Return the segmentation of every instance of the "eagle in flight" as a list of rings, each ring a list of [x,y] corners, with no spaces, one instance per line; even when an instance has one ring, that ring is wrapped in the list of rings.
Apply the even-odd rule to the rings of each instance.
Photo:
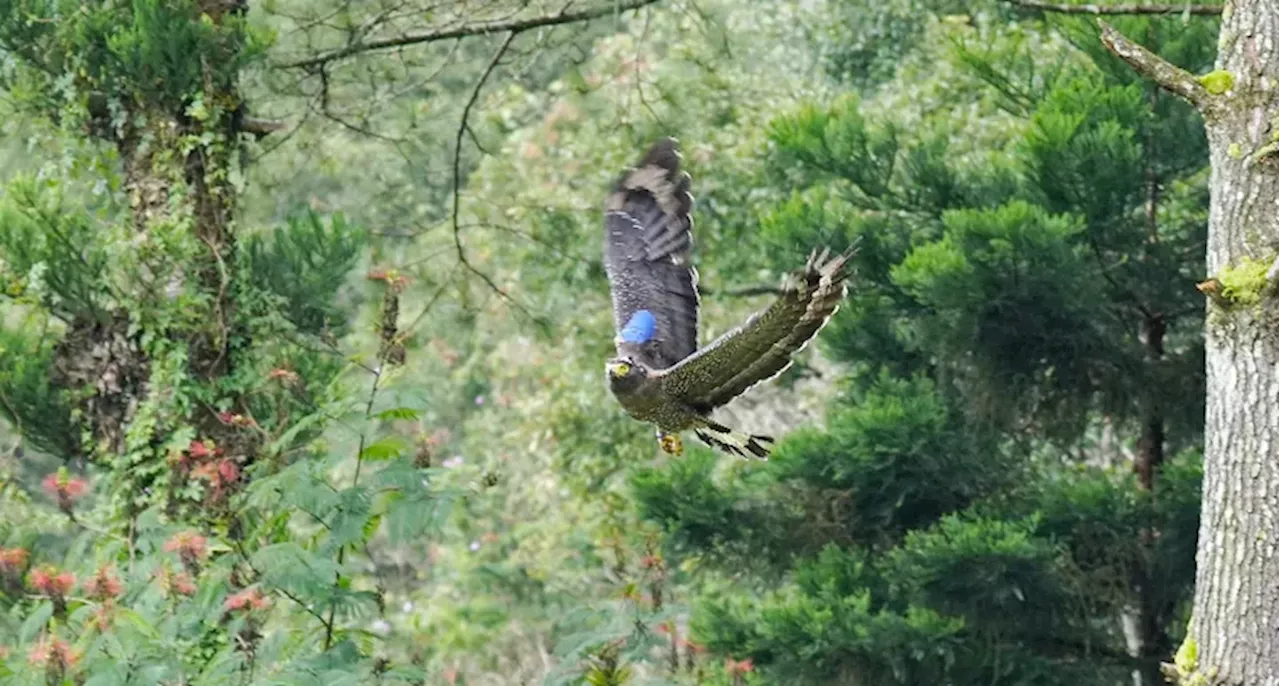
[[[605,365],[609,387],[623,408],[635,419],[656,424],[659,443],[666,453],[678,455],[684,450],[678,433],[691,429],[707,446],[740,456],[767,459],[772,437],[735,431],[713,420],[709,414],[759,382],[776,376],[790,366],[792,354],[803,348],[834,314],[847,290],[845,267],[851,252],[833,256],[826,250],[811,255],[803,269],[787,274],[773,304],[700,349],[697,345],[699,298],[696,272],[689,262],[692,238],[690,175],[681,172],[677,140],[668,138],[654,144],[636,168],[625,171],[612,188],[605,205],[604,262],[610,284],[616,333],[616,355]]]

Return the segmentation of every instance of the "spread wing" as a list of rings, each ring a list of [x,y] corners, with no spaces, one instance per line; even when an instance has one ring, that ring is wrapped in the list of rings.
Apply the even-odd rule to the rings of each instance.
[[[668,137],[653,145],[637,168],[626,171],[615,184],[606,202],[604,260],[611,288],[618,355],[633,358],[654,369],[666,369],[694,352],[697,345],[698,298],[695,271],[688,263],[692,240],[690,177],[681,172],[677,141]]]
[[[784,278],[779,298],[767,308],[753,315],[742,325],[728,332],[670,369],[662,372],[664,389],[698,411],[707,412],[730,401],[758,382],[772,378],[790,366],[792,354],[803,348],[817,333],[838,308],[847,288],[844,268],[852,252],[831,257],[826,249],[820,254],[812,254],[803,269]]]

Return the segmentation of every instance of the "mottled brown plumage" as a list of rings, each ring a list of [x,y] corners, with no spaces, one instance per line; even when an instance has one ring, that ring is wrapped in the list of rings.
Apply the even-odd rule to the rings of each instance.
[[[790,365],[792,356],[813,338],[839,306],[846,290],[846,266],[850,253],[832,255],[826,250],[811,255],[804,268],[785,277],[775,302],[703,348],[697,349],[698,294],[696,273],[689,264],[692,235],[690,177],[681,172],[677,141],[667,138],[654,144],[636,168],[622,174],[606,200],[605,263],[611,286],[615,319],[617,355],[607,364],[607,377],[613,394],[632,417],[656,424],[665,451],[679,452],[678,432],[691,429],[708,445],[733,454],[766,458],[771,437],[738,433],[709,418],[710,413],[759,382],[774,377]]]

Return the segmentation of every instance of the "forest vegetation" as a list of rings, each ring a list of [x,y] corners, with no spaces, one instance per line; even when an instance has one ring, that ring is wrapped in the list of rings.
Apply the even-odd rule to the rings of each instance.
[[[1137,686],[1252,686],[1280,679],[1277,435],[1277,7],[1262,0],[1079,4],[1007,0],[261,0],[0,0],[0,685],[408,684]],[[616,176],[663,136],[678,138],[692,186],[704,343],[771,302],[780,279],[816,248],[855,249],[844,305],[790,369],[717,413],[727,425],[778,437],[769,461],[738,459],[688,441],[683,456],[668,455],[610,396],[603,369],[616,336],[602,254],[604,198]]]

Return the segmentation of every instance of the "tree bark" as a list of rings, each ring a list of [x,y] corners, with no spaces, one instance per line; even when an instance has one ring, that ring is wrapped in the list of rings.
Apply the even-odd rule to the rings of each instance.
[[[1167,631],[1168,613],[1155,580],[1154,545],[1159,533],[1152,520],[1140,530],[1139,543],[1143,552],[1134,570],[1134,586],[1138,600],[1133,625],[1136,645],[1131,646],[1131,653],[1139,659],[1139,667],[1134,673],[1134,686],[1159,686],[1164,683],[1160,668],[1162,658],[1170,651],[1170,639]],[[1153,498],[1157,474],[1165,460],[1165,425],[1163,389],[1154,384],[1147,388],[1141,401],[1141,432],[1136,447],[1134,466],[1140,487]],[[1149,263],[1160,243],[1159,207],[1161,196],[1161,179],[1156,169],[1156,138],[1148,126],[1143,133],[1145,216],[1146,239],[1141,260]],[[1157,377],[1165,356],[1164,340],[1168,329],[1168,319],[1158,306],[1140,305],[1139,341],[1143,345],[1149,373]],[[1157,111],[1161,96],[1154,84],[1146,88],[1146,104],[1152,112]],[[1151,40],[1152,24],[1147,24],[1147,39]]]
[[[115,124],[106,93],[88,92],[88,133],[116,146],[137,245],[149,245],[153,239],[181,223],[204,248],[199,254],[177,258],[167,254],[155,257],[145,268],[124,272],[116,280],[122,293],[106,315],[77,317],[56,349],[53,377],[56,386],[74,390],[81,431],[91,440],[80,447],[82,456],[111,459],[127,451],[126,438],[138,408],[147,400],[155,359],[142,345],[137,322],[152,317],[151,309],[184,293],[200,293],[198,315],[160,331],[161,335],[185,343],[188,369],[197,381],[211,382],[231,374],[232,317],[235,238],[233,220],[236,198],[230,175],[235,165],[243,103],[237,88],[238,74],[213,67],[235,61],[241,41],[227,40],[189,58],[202,66],[199,95],[207,105],[199,118],[190,112],[190,100],[144,100],[115,93],[116,105],[126,114]],[[170,419],[194,424],[202,437],[211,439],[234,456],[251,453],[257,444],[250,434],[221,420],[211,406],[196,406],[189,415]],[[239,3],[216,0],[200,0],[193,9],[191,20],[221,23],[226,15],[245,11]],[[156,426],[150,460],[166,459],[160,448],[170,427]],[[240,398],[231,397],[231,411],[240,412]]]
[[[1280,497],[1277,462],[1278,437],[1278,355],[1276,273],[1280,228],[1277,174],[1277,56],[1277,7],[1273,0],[1237,0],[1224,6],[1215,73],[1198,79],[1155,55],[1103,23],[1101,38],[1106,47],[1142,74],[1196,106],[1205,118],[1211,165],[1207,268],[1210,278],[1198,287],[1210,297],[1206,322],[1206,426],[1203,491],[1193,618],[1186,640],[1166,672],[1171,681],[1186,685],[1259,686],[1280,683],[1280,583],[1277,522]]]
[[[1280,504],[1277,474],[1277,329],[1275,282],[1256,283],[1253,297],[1236,295],[1234,300],[1210,302],[1206,330],[1207,399],[1203,497],[1193,617],[1189,639],[1196,648],[1196,671],[1212,684],[1251,686],[1277,683],[1280,654],[1277,617],[1280,589],[1277,567],[1277,509]],[[1277,130],[1277,8],[1274,0],[1251,0],[1228,3],[1222,23],[1217,69],[1231,74],[1232,86],[1205,115],[1212,167],[1207,273],[1225,282],[1224,270],[1271,265],[1277,255],[1277,168],[1274,144]]]
[[[1157,600],[1160,595],[1154,581],[1155,576],[1153,546],[1159,533],[1149,521],[1140,532],[1140,544],[1144,553],[1134,571],[1134,584],[1138,599],[1134,621],[1137,643],[1134,655],[1139,661],[1135,682],[1138,686],[1158,686],[1164,682],[1160,669],[1161,659],[1170,650],[1170,639],[1165,629],[1168,618],[1166,610]],[[1141,488],[1150,496],[1155,490],[1156,476],[1165,459],[1165,421],[1159,388],[1151,388],[1143,400],[1142,429],[1137,443],[1134,468]],[[1166,317],[1159,313],[1145,314],[1140,326],[1140,339],[1146,347],[1147,362],[1153,370],[1158,369],[1164,357],[1164,338],[1167,331]],[[1152,189],[1149,215],[1154,223],[1156,195]]]

